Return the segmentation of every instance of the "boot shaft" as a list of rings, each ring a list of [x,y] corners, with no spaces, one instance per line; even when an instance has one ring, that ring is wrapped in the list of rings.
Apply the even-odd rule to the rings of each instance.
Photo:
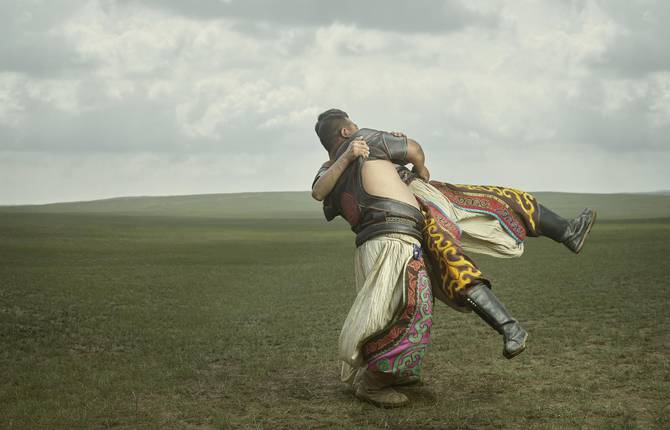
[[[538,204],[540,211],[539,218],[539,233],[556,241],[562,243],[567,237],[570,226],[570,221],[557,214],[542,204]]]
[[[494,294],[489,287],[483,284],[479,284],[467,290],[464,294],[466,302],[473,311],[495,330],[499,333],[503,335],[503,326],[516,321],[510,314],[503,304]]]
[[[503,356],[509,360],[521,353],[526,348],[527,333],[510,314],[502,303],[493,293],[487,285],[479,284],[467,290],[464,294],[466,302],[483,320],[504,337]]]

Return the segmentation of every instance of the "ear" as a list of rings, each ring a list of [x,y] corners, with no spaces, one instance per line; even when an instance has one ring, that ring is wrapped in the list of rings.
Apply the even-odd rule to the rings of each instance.
[[[351,135],[350,129],[345,127],[340,129],[340,135],[345,138],[349,138]]]

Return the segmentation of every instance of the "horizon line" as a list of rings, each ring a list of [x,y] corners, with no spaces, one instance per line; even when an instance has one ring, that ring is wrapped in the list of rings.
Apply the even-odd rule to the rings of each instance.
[[[120,199],[147,198],[152,198],[154,197],[163,198],[186,197],[195,196],[234,195],[243,194],[261,194],[284,193],[310,193],[310,190],[272,190],[270,191],[248,191],[230,192],[208,193],[180,194],[163,194],[153,195],[149,194],[137,195],[130,195],[96,198],[88,200],[77,200],[57,201],[42,203],[26,203],[0,204],[0,207],[39,206],[60,204],[89,203]],[[536,193],[555,193],[572,194],[601,195],[630,194],[640,194],[647,195],[651,194],[660,195],[670,195],[670,189],[664,189],[660,190],[647,191],[609,192],[580,192],[566,191],[544,190],[538,190],[530,191],[531,194]]]

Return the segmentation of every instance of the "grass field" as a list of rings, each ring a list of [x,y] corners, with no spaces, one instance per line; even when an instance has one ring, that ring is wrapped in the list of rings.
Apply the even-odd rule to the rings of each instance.
[[[353,298],[353,236],[342,222],[328,224],[319,218],[319,207],[302,192],[247,197],[261,213],[245,219],[240,196],[172,197],[173,201],[130,199],[117,202],[0,208],[0,429],[176,428],[193,429],[338,429],[670,429],[670,283],[667,269],[670,252],[670,196],[539,194],[566,215],[591,198],[600,210],[600,220],[579,257],[547,239],[529,239],[524,257],[505,260],[474,256],[494,284],[495,291],[530,333],[528,351],[511,361],[501,358],[501,338],[475,316],[457,313],[437,303],[432,341],[425,364],[425,386],[404,390],[413,403],[405,409],[383,410],[358,402],[338,381],[336,346],[339,330]]]

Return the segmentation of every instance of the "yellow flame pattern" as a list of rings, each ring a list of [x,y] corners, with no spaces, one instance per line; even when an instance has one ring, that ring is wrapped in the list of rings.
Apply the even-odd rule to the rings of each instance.
[[[468,257],[463,254],[460,247],[445,229],[439,227],[436,220],[426,212],[423,213],[426,219],[424,229],[424,238],[427,251],[431,254],[431,260],[439,266],[440,270],[440,278],[441,284],[439,286],[447,295],[450,300],[454,301],[458,301],[458,293],[475,284],[480,282],[481,276],[481,272]]]

